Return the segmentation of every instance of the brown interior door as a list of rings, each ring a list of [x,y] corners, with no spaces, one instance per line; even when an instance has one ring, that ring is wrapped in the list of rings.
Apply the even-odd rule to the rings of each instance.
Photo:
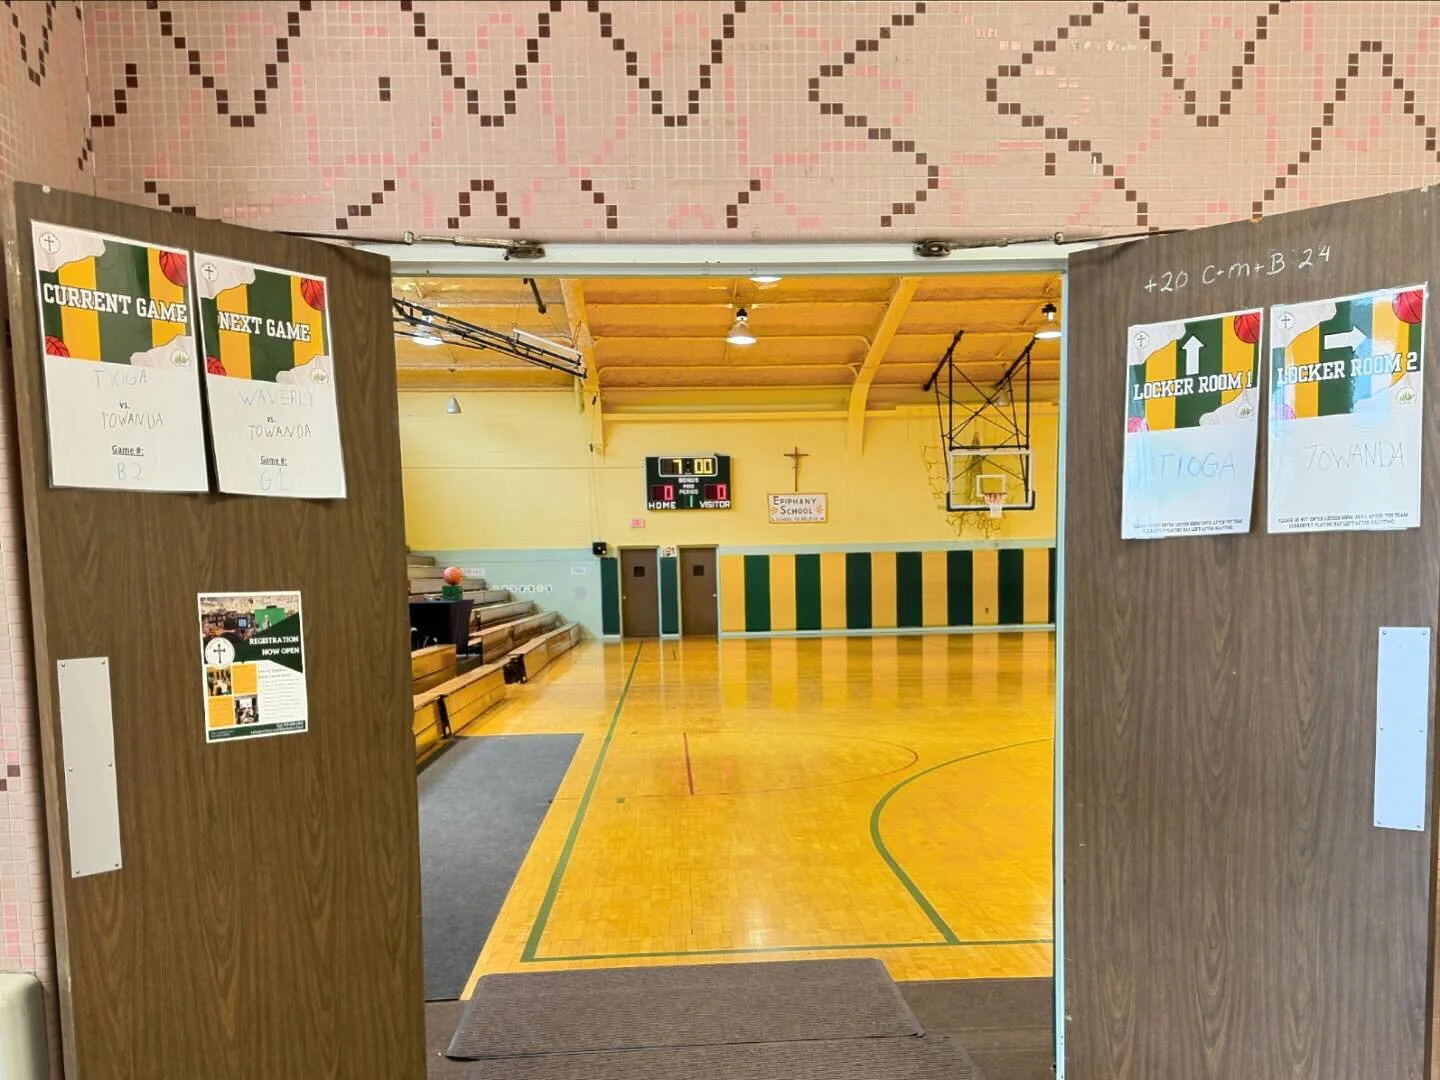
[[[681,610],[682,635],[716,637],[718,631],[718,589],[716,573],[716,549],[712,547],[680,548]]]
[[[659,603],[657,550],[653,548],[622,548],[620,552],[622,629],[622,636],[629,638],[653,638],[659,636]]]
[[[1128,327],[1432,282],[1440,261],[1440,190],[1428,189],[1166,236],[1080,254],[1070,259],[1066,352],[1068,368],[1064,604],[1064,931],[1067,1075],[1074,1076],[1420,1077],[1425,1066],[1431,930],[1433,791],[1427,833],[1375,828],[1373,817],[1379,627],[1435,627],[1440,601],[1440,439],[1432,423],[1423,444],[1406,449],[1422,456],[1422,527],[1394,532],[1266,533],[1268,376],[1262,401],[1254,519],[1248,535],[1120,540]],[[1424,408],[1440,409],[1434,317],[1425,331]]]
[[[65,1073],[80,1080],[150,1077],[297,1080],[325,1077],[425,1077],[416,784],[413,756],[403,522],[388,262],[358,251],[19,184],[4,218],[13,356],[2,377],[13,382],[28,559]],[[31,219],[277,267],[325,278],[348,496],[314,500],[51,487],[30,224]],[[207,745],[197,593],[300,590],[308,731]],[[69,822],[67,781],[57,664],[102,656],[108,667],[120,867],[72,878],[71,826],[84,830],[95,820]]]

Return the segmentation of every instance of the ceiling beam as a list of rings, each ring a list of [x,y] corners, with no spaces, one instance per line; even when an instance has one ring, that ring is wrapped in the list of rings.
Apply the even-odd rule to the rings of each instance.
[[[571,375],[530,367],[464,367],[433,365],[429,366],[402,366],[397,367],[397,386],[400,391],[415,390],[539,389],[567,389],[577,381]]]
[[[897,281],[861,366],[853,382],[848,408],[847,449],[856,454],[862,451],[864,426],[869,390],[876,371],[899,327],[920,283],[919,277],[906,276]]]
[[[582,412],[588,410],[590,419],[590,434],[589,441],[592,454],[603,456],[605,441],[603,402],[599,382],[599,374],[595,359],[595,340],[589,325],[587,306],[582,281],[572,278],[564,278],[560,283],[569,331],[574,348],[580,351],[586,371],[585,379],[578,387]]]

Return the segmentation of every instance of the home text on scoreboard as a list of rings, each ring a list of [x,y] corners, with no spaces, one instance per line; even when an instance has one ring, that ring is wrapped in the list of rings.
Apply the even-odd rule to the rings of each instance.
[[[665,510],[729,509],[731,505],[730,459],[728,455],[646,457],[647,509],[652,511]]]

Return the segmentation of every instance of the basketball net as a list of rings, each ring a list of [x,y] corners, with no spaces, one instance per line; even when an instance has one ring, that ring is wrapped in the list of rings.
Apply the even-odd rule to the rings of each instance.
[[[983,497],[991,519],[1001,519],[1003,515],[1004,501],[1005,496],[1003,492],[985,492]]]

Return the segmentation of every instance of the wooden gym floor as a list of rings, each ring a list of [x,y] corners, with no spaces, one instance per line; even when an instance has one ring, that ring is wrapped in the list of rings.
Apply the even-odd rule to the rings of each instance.
[[[1053,635],[1034,633],[584,644],[468,729],[465,736],[579,731],[583,741],[464,991],[488,971],[874,954],[901,980],[1049,976],[1052,969],[1052,881],[1051,864]]]

